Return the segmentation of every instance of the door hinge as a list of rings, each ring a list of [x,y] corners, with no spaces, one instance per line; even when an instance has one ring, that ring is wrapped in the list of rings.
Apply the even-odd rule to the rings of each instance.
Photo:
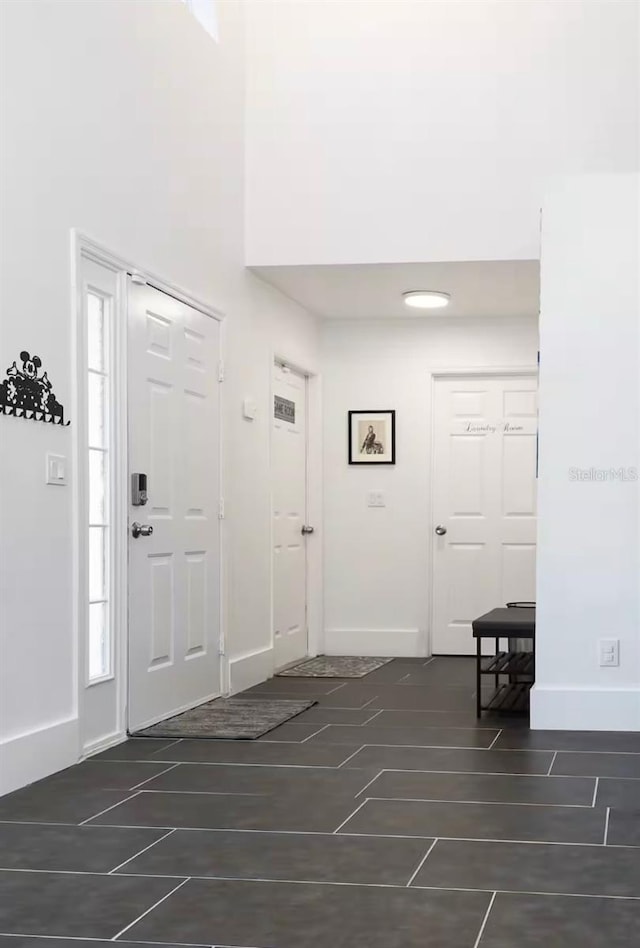
[[[219,500],[219,505],[218,520],[225,520],[225,500],[222,496]]]
[[[218,649],[218,654],[220,657],[225,656],[226,652],[225,643],[223,639],[220,639]]]
[[[222,383],[225,379],[225,364],[223,360],[220,360],[218,364],[218,381]]]

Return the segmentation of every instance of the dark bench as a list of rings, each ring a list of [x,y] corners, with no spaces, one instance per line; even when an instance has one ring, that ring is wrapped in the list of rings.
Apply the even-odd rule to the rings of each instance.
[[[535,678],[535,606],[531,604],[519,604],[515,603],[503,608],[496,608],[474,620],[472,624],[473,635],[476,640],[476,681],[477,717],[481,718],[483,710],[502,712],[526,712],[529,707],[529,692]],[[483,705],[482,692],[482,679],[488,675],[494,676],[495,690],[487,702]],[[482,656],[482,641],[488,638],[495,640],[495,655]],[[500,650],[500,639],[508,639],[507,650]],[[531,647],[525,646],[521,640],[527,640]],[[507,681],[500,680],[507,676]]]

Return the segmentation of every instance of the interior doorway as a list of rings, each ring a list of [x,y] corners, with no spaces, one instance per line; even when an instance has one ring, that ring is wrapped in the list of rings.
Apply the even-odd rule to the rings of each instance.
[[[220,322],[147,283],[138,284],[128,280],[128,404],[129,531],[128,730],[132,732],[221,694],[220,645],[220,398],[219,390]]]
[[[532,369],[531,373],[442,376],[434,378],[433,423],[432,625],[432,654],[476,654],[470,622],[476,617],[510,601],[535,601],[537,458],[537,376]]]
[[[272,573],[274,666],[277,670],[307,656],[309,650],[308,633],[308,568],[307,545],[314,530],[308,523],[308,434],[307,411],[308,377],[277,360],[273,366],[273,391],[271,452],[272,536]]]

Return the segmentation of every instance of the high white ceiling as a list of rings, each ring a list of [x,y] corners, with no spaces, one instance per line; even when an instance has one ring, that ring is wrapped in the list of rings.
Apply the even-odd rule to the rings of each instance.
[[[539,262],[535,260],[511,261],[298,266],[253,267],[253,272],[320,317],[331,319],[374,319],[455,317],[537,317],[539,310]],[[411,309],[403,303],[402,292],[415,289],[444,291],[452,296],[447,309],[420,311]]]

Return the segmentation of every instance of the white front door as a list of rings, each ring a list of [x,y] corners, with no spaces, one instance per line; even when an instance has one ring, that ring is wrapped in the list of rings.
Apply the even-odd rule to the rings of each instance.
[[[128,722],[130,732],[220,694],[219,640],[220,636],[219,411],[219,322],[158,290],[129,282],[128,413],[129,474],[147,474],[148,503],[134,507],[130,477],[129,520],[129,681]],[[133,522],[152,529],[152,534],[134,537]]]
[[[308,651],[307,618],[307,536],[303,532],[306,522],[307,500],[307,462],[306,403],[307,377],[276,363],[273,376],[272,469],[274,665],[278,669],[306,656]]]
[[[433,570],[432,653],[437,654],[475,654],[471,625],[473,618],[511,601],[534,601],[535,595],[536,524],[537,381],[534,376],[436,381],[434,399]]]

